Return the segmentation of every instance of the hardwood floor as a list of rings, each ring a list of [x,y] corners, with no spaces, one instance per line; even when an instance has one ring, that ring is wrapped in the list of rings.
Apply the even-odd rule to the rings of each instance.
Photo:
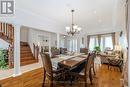
[[[108,66],[106,65],[100,65],[102,66],[99,65],[94,66],[96,67],[96,76],[94,76],[93,83],[93,85],[90,85],[90,83],[88,80],[88,87],[121,87],[120,82],[121,75],[120,71],[116,68],[113,67],[112,70],[108,70]],[[78,80],[73,82],[72,86],[66,82],[67,83],[63,86],[62,84],[62,86],[59,84],[58,83],[54,85],[56,86],[53,87],[84,87],[84,83],[82,79],[80,79]],[[48,80],[46,85],[45,83],[45,87],[49,87],[48,82]]]
[[[38,69],[22,74],[21,76],[8,78],[4,80],[2,80],[1,79],[0,84],[2,84],[2,87],[42,87],[42,83],[43,75],[41,67],[40,69]],[[95,66],[96,68],[96,76],[94,76],[93,83],[93,85],[90,85],[88,82],[88,87],[121,87],[120,84],[121,72],[120,74],[119,70],[115,69],[114,71],[114,67],[112,70],[108,70],[108,69],[107,65],[100,65],[102,66],[97,65]],[[59,83],[54,83],[54,87],[80,87],[84,87],[83,81],[79,79],[79,80],[73,82],[72,86],[66,82],[64,85],[58,82]],[[45,87],[49,87],[49,82],[46,78],[46,82]]]

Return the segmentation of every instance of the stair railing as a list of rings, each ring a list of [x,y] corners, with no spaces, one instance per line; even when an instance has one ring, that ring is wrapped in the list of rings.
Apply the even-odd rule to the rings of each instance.
[[[8,42],[12,45],[14,40],[14,28],[12,24],[4,23],[1,22],[0,25],[0,35],[3,37],[3,36],[5,37],[1,39],[3,39]]]
[[[11,24],[0,22],[0,38],[4,40],[10,44],[8,48],[8,64],[9,68],[12,68],[13,66],[14,59],[13,61],[14,54],[13,56],[14,52],[13,54],[14,50],[14,46],[13,48],[14,42],[14,28],[12,24]]]
[[[33,42],[33,54],[34,58],[38,61],[39,51],[39,46],[34,44]]]

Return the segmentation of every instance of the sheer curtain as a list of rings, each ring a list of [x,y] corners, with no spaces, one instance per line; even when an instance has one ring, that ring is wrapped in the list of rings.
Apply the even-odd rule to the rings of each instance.
[[[98,39],[98,37],[96,36],[91,36],[90,39],[89,45],[90,43],[89,48],[90,49],[88,50],[93,51],[95,46],[99,46]]]
[[[104,48],[108,48],[113,49],[113,48],[115,44],[115,33],[110,33],[112,34],[103,34],[92,36],[90,36],[89,40],[90,38],[89,45],[89,50],[92,51],[93,51],[95,46],[100,46],[102,52],[103,51],[106,49]]]
[[[113,49],[113,46],[112,35],[102,35],[101,37],[101,41],[100,45],[101,51],[103,51],[107,48]]]

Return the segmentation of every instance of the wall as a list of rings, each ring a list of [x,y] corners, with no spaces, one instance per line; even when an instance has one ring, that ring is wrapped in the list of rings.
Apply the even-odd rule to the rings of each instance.
[[[33,42],[35,45],[44,46],[49,46],[49,41],[51,44],[50,43],[51,47],[56,47],[56,46],[55,42],[57,38],[56,39],[56,34],[54,33],[49,32],[45,31],[38,30],[30,28],[28,32],[28,42],[32,50],[33,50]],[[46,39],[47,41],[48,42],[45,41]]]
[[[28,31],[29,31],[27,27],[21,27],[20,32],[20,41],[27,42],[28,42]]]
[[[60,47],[67,48],[67,40],[68,36],[62,35],[60,35]],[[65,36],[65,37],[64,38],[64,36]]]
[[[52,33],[49,35],[51,35],[50,39],[51,37],[51,46],[53,47],[57,47],[57,37],[56,33]]]

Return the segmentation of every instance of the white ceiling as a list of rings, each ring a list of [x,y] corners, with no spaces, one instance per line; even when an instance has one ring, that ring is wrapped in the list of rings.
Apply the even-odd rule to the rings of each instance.
[[[74,16],[74,20],[75,24],[76,24],[83,28],[81,29],[87,32],[88,31],[93,31],[96,29],[100,31],[107,31],[108,29],[112,29],[111,30],[116,26],[118,26],[117,19],[118,16],[120,11],[118,8],[119,7],[119,3],[123,0],[18,0],[16,5],[18,9],[22,9],[33,13],[40,16],[42,18],[46,18],[50,19],[56,23],[57,23],[63,27],[64,31],[65,31],[65,29],[64,27],[70,25],[71,23],[71,14],[70,10],[73,9],[75,10]]]

